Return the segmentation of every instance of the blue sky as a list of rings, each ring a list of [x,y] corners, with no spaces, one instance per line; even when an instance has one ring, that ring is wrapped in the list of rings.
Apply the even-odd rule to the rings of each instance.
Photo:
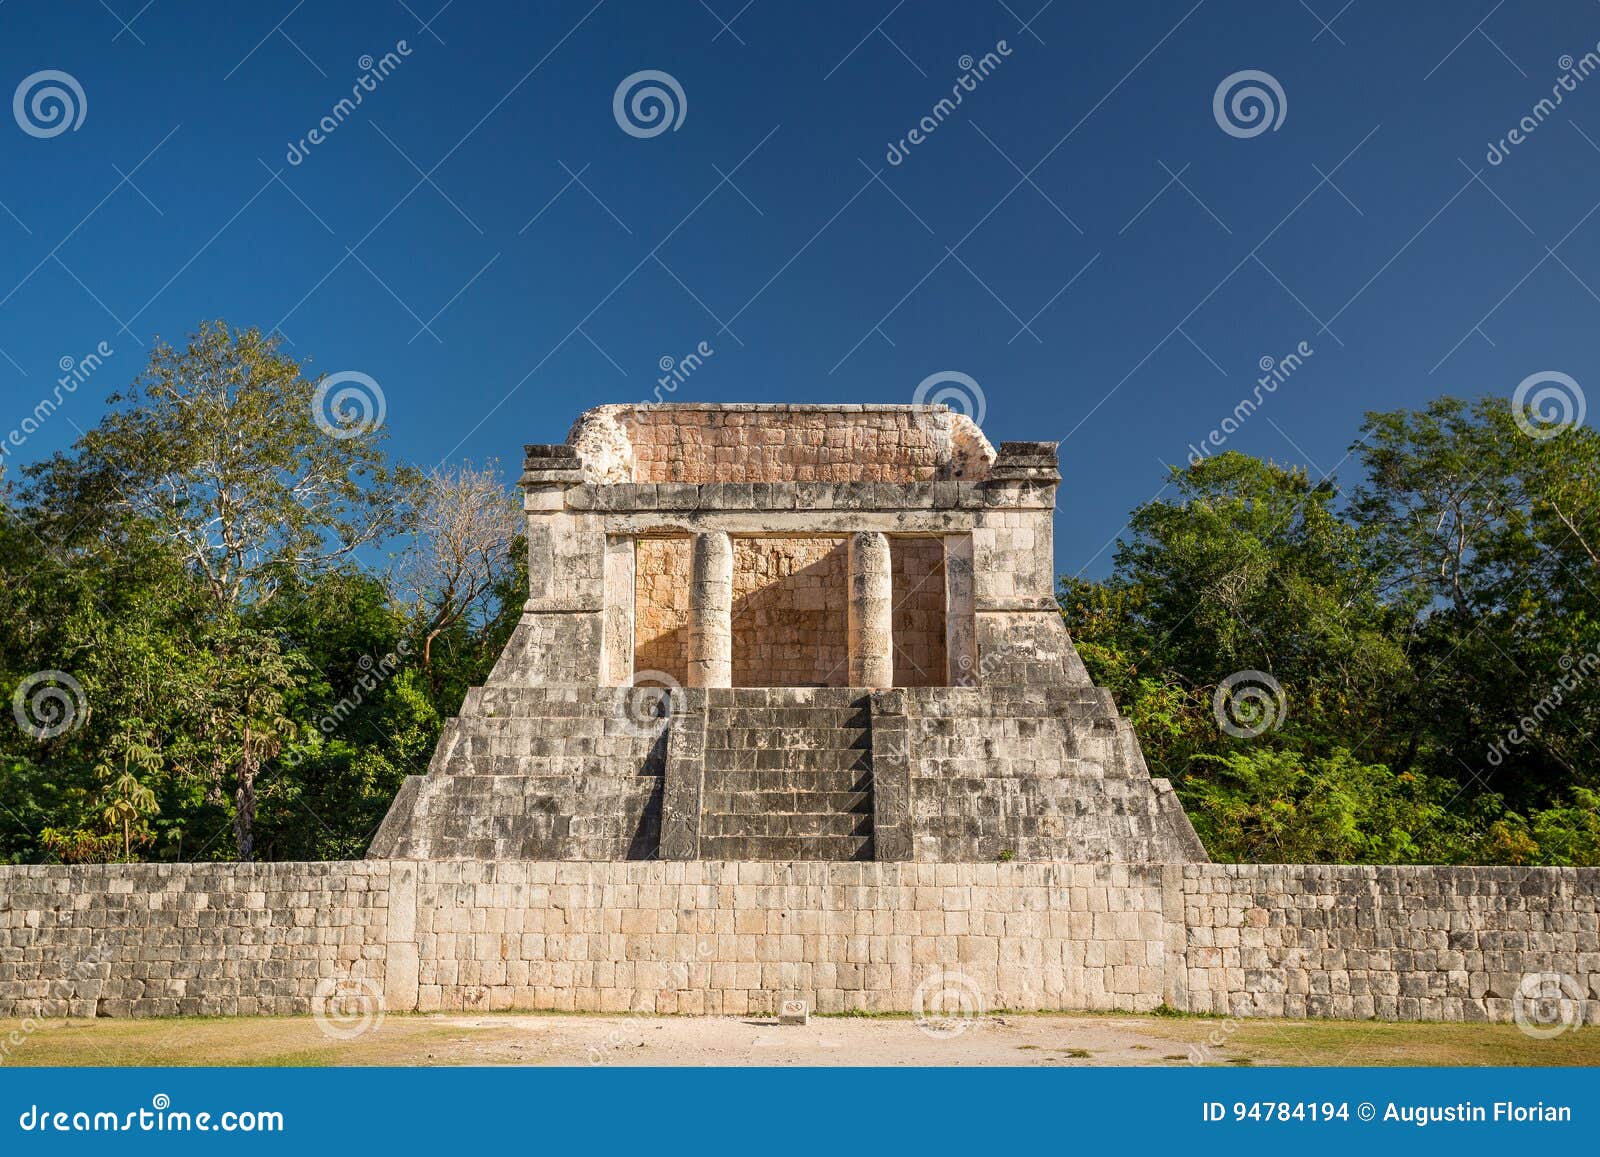
[[[1600,39],[1600,4],[1340,1],[1074,4],[1031,0],[780,5],[769,0],[511,5],[379,0],[359,4],[8,0],[0,4],[0,96],[44,69],[69,73],[83,93],[83,123],[52,136],[0,119],[0,435],[54,390],[60,364],[106,344],[115,352],[10,459],[32,461],[68,444],[140,368],[155,335],[177,341],[207,317],[282,331],[316,372],[359,371],[380,383],[391,452],[413,462],[495,457],[514,467],[523,442],[559,441],[583,407],[652,397],[663,359],[713,349],[673,400],[908,403],[929,374],[955,370],[977,381],[990,439],[1060,439],[1063,479],[1057,525],[1057,568],[1102,575],[1128,513],[1254,389],[1262,359],[1313,351],[1225,444],[1350,480],[1347,452],[1366,409],[1417,406],[1440,394],[1508,394],[1530,374],[1559,370],[1584,386],[1595,379],[1600,304],[1600,75],[1582,81],[1495,165],[1485,157]],[[612,109],[618,84],[643,69],[669,73],[684,93],[681,124],[651,137],[625,133]],[[1222,129],[1212,100],[1224,78],[1248,69],[1269,74],[1284,94],[1278,127],[1245,137]],[[898,164],[885,156],[1001,40],[1008,51]],[[400,62],[297,164],[287,155],[387,52]]]

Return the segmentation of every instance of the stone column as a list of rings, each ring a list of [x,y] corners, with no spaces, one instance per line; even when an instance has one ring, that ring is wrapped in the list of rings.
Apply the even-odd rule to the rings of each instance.
[[[692,542],[687,655],[687,679],[690,687],[731,687],[733,559],[731,541],[725,532],[711,531],[696,534]]]
[[[879,532],[866,531],[852,534],[848,546],[849,594],[847,620],[849,686],[887,688],[893,685],[892,621],[892,577],[888,537]]]

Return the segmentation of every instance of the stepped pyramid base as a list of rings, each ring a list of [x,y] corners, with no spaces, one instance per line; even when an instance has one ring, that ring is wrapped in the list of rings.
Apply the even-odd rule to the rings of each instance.
[[[1048,687],[932,688],[750,688],[672,691],[590,686],[487,686],[470,691],[460,717],[450,720],[426,776],[410,777],[369,850],[369,858],[598,861],[647,859],[785,861],[827,860],[1189,862],[1207,858],[1168,783],[1150,778],[1131,728],[1116,712],[1108,693],[1091,686],[1060,684]]]

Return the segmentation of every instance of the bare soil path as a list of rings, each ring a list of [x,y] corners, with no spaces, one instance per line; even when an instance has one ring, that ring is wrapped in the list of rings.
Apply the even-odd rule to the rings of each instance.
[[[1123,1015],[1003,1014],[950,1024],[935,1032],[907,1017],[813,1018],[807,1026],[780,1026],[764,1019],[542,1014],[390,1015],[348,1039],[331,1036],[312,1017],[0,1021],[0,1065],[634,1065],[655,1066],[934,1065],[939,1066],[1230,1065],[1600,1065],[1600,1027],[1580,1027],[1549,1040],[1532,1039],[1511,1025],[1249,1020]]]

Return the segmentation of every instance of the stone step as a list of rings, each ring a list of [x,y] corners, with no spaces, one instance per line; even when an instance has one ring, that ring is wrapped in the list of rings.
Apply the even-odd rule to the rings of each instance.
[[[471,687],[464,699],[461,711],[462,716],[553,719],[568,718],[642,718],[666,713],[657,706],[663,694],[662,689],[654,687],[504,686]]]
[[[707,727],[706,748],[731,749],[787,749],[818,750],[864,748],[870,745],[870,728],[864,727]]]
[[[872,717],[864,711],[811,711],[810,707],[774,707],[769,711],[739,707],[738,711],[706,711],[706,728],[732,728],[743,731],[777,728],[799,728],[803,730],[831,730],[835,728],[859,728],[872,726]]]
[[[868,836],[873,831],[871,814],[834,813],[742,814],[708,813],[702,817],[702,838],[709,836],[823,837]]]
[[[873,844],[871,836],[754,837],[718,836],[701,838],[700,858],[704,860],[748,861],[852,861],[871,860]]]
[[[869,689],[837,687],[817,688],[791,687],[767,688],[715,688],[707,690],[707,704],[710,709],[736,707],[779,708],[790,707],[834,708],[862,707],[867,703],[870,693]]]
[[[474,754],[457,748],[442,759],[436,759],[429,771],[452,776],[491,776],[558,779],[586,776],[612,780],[651,779],[659,778],[663,772],[661,759],[633,760],[601,756],[570,756],[548,757],[520,755]]]
[[[585,735],[561,736],[518,735],[514,733],[484,733],[468,723],[456,741],[456,751],[472,755],[527,755],[549,759],[571,755],[601,755],[607,759],[645,759],[660,739],[621,735]]]
[[[793,814],[805,813],[828,814],[871,814],[873,807],[871,790],[833,792],[811,791],[769,791],[720,788],[715,790],[706,788],[702,804],[705,814],[740,815]]]
[[[703,788],[707,792],[761,791],[816,793],[843,793],[870,792],[872,785],[871,769],[854,769],[838,771],[764,770],[721,771],[707,768]]]
[[[748,749],[713,748],[708,746],[705,755],[706,771],[734,772],[763,770],[838,771],[871,768],[871,754],[866,748],[816,749]]]

